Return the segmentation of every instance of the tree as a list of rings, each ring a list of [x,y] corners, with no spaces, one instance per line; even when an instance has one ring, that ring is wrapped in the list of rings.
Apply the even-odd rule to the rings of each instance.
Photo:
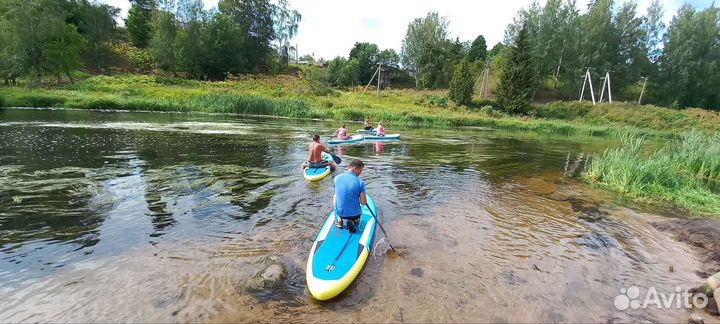
[[[659,46],[662,42],[662,38],[665,30],[665,25],[663,21],[663,9],[659,0],[653,0],[643,21],[642,28],[644,29],[645,43],[645,48],[648,50],[647,55],[649,60],[654,63],[657,61],[661,53]]]
[[[172,72],[176,75],[177,69],[176,47],[177,27],[174,16],[172,13],[165,11],[158,11],[155,16],[153,22],[154,37],[151,39],[149,48],[152,56],[157,67],[164,70]]]
[[[332,86],[340,87],[344,87],[357,85],[360,81],[360,62],[356,59],[352,59],[348,60],[342,57],[336,57],[336,58],[328,62],[327,75],[326,74],[327,79],[325,83]]]
[[[619,61],[619,46],[620,42],[617,30],[613,24],[612,5],[612,0],[597,0],[591,4],[587,14],[581,17],[581,29],[583,37],[580,38],[579,47],[579,61],[583,66],[592,67],[600,71],[604,71],[613,69]]]
[[[115,18],[119,15],[119,9],[105,4],[93,4],[85,0],[82,0],[78,6],[81,10],[79,26],[78,30],[87,42],[87,47],[86,54],[88,66],[100,72],[108,66],[109,47],[116,30]]]
[[[467,59],[463,59],[456,67],[450,86],[448,95],[449,99],[459,105],[469,105],[472,99],[474,82],[470,69],[470,64]]]
[[[359,65],[359,81],[364,84],[368,83],[377,68],[379,50],[377,44],[356,42],[349,54],[349,60],[356,59]]]
[[[203,33],[201,22],[195,19],[189,21],[187,29],[183,29],[179,31],[177,39],[177,55],[178,69],[187,73],[190,78],[199,78],[203,73],[203,62],[205,54],[205,46],[202,33]]]
[[[232,17],[240,32],[239,35],[244,38],[245,48],[244,55],[246,59],[246,65],[242,68],[248,72],[255,71],[262,71],[266,70],[266,61],[271,49],[271,42],[275,37],[275,32],[273,22],[273,16],[274,6],[267,0],[221,0],[218,4],[219,9],[222,14]]]
[[[472,43],[470,49],[468,53],[468,58],[471,62],[480,61],[484,61],[487,57],[487,47],[485,39],[482,35],[478,35]]]
[[[507,46],[500,42],[498,42],[498,43],[494,45],[490,51],[488,51],[488,55],[490,58],[494,57],[498,55],[501,55],[503,51],[506,47]]]
[[[12,32],[12,27],[6,19],[0,13],[0,78],[6,86],[17,83],[14,81],[22,74],[22,61],[18,54],[18,40]],[[3,8],[3,4],[0,2],[0,12],[7,12],[8,8]]]
[[[529,22],[525,22],[515,38],[514,44],[507,53],[507,62],[504,66],[500,82],[496,91],[496,97],[501,106],[508,112],[518,114],[525,113],[533,99],[536,83],[536,76],[532,51],[529,42]]]
[[[442,17],[436,12],[429,12],[425,18],[417,18],[409,24],[402,46],[401,57],[402,63],[406,69],[411,71],[415,79],[417,88],[421,87],[421,79],[425,80],[425,86],[432,85],[434,82],[427,82],[435,78],[434,74],[442,72],[443,64],[438,64],[436,60],[445,58],[434,56],[438,54],[445,55],[444,51],[443,44],[447,39],[448,31],[448,22],[446,18]]]
[[[681,107],[704,107],[720,111],[720,95],[717,91],[720,86],[720,43],[718,39],[720,32],[720,8],[713,7],[697,12],[687,3],[678,12],[671,22],[666,35],[664,45],[664,51],[660,59],[660,85],[655,87],[653,93],[666,104],[671,104]]]
[[[19,70],[30,78],[29,86],[39,86],[44,73],[66,72],[79,66],[79,53],[84,49],[84,40],[79,35],[74,25],[65,22],[69,14],[60,7],[58,1],[50,0],[5,0],[2,4],[1,19],[5,36],[12,49],[11,62],[11,70]]]
[[[182,25],[187,26],[193,21],[203,21],[205,18],[204,4],[203,4],[202,0],[178,0],[175,14],[176,18]]]
[[[151,37],[151,32],[150,15],[147,9],[142,7],[139,3],[134,3],[129,10],[127,18],[125,20],[125,26],[128,32],[133,45],[139,48],[146,48]]]
[[[636,15],[636,3],[632,2],[625,2],[615,16],[613,23],[615,26],[618,42],[618,62],[613,69],[613,86],[621,96],[632,93],[633,89],[628,88],[637,83],[643,75],[647,75],[651,65],[647,56],[648,51],[645,46],[646,42],[646,34],[642,27],[643,19]]]
[[[338,81],[341,85],[348,86],[353,86],[357,85],[360,81],[360,76],[361,72],[360,63],[357,59],[351,59],[341,68],[340,75]]]
[[[378,62],[381,62],[383,65],[388,66],[398,67],[400,62],[400,58],[398,54],[396,53],[394,49],[387,49],[382,51],[381,51],[378,56]]]
[[[222,13],[216,13],[210,20],[204,34],[203,44],[206,50],[203,62],[203,69],[208,78],[212,80],[222,80],[230,73],[236,74],[249,72],[244,68],[249,65],[246,58],[243,54],[245,43],[245,39],[241,30],[235,22],[233,17]]]
[[[296,10],[290,10],[288,5],[287,0],[279,0],[278,4],[274,8],[273,18],[276,38],[278,42],[278,47],[280,56],[280,60],[283,65],[287,65],[289,58],[289,51],[291,47],[289,42],[297,33],[298,25],[301,19],[300,13]]]
[[[72,72],[81,67],[80,53],[85,49],[86,41],[77,31],[75,26],[71,24],[67,24],[63,21],[56,21],[51,33],[45,42],[43,50],[43,57],[46,71],[53,73],[57,76],[58,82],[60,82],[60,75],[64,74],[73,82]]]

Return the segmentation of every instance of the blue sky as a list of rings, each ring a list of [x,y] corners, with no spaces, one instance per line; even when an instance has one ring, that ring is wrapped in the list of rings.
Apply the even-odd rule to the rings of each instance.
[[[392,48],[399,52],[408,23],[415,18],[424,16],[428,11],[436,11],[450,20],[449,29],[453,38],[459,37],[461,41],[473,40],[479,33],[485,36],[489,47],[502,40],[505,28],[512,20],[518,10],[527,6],[534,0],[372,0],[356,1],[334,0],[289,0],[291,7],[298,10],[303,17],[298,30],[298,36],[291,42],[298,45],[300,55],[314,53],[317,58],[331,59],[338,55],[346,57],[356,41],[376,43],[381,49]],[[698,9],[710,6],[714,0],[666,0],[662,2],[665,12],[665,19],[668,23],[682,4],[688,2]],[[122,17],[126,15],[129,4],[129,0],[98,0],[122,8]],[[637,0],[639,14],[644,14],[651,0]],[[207,8],[217,6],[217,0],[204,0]],[[584,10],[589,0],[577,0],[578,7]],[[619,4],[625,0],[616,0]],[[540,0],[541,6],[546,1]]]

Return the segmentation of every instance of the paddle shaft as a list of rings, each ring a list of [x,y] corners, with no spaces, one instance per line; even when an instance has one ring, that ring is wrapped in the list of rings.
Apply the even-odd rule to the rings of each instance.
[[[394,252],[399,254],[395,248],[392,245],[389,240],[389,238],[384,228],[372,210],[369,205],[366,205],[371,214],[379,226],[385,236],[388,240],[387,240],[390,247]]]

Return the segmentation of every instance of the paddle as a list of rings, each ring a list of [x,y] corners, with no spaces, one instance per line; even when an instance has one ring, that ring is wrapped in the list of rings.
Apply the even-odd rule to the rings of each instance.
[[[389,238],[384,228],[374,213],[370,206],[366,204],[367,207],[373,217],[377,223],[387,239],[389,245],[392,251],[399,255],[399,253],[392,245],[389,241]]]
[[[332,153],[327,153],[331,155],[334,161],[337,165],[341,164],[342,161],[340,157],[337,156]]]

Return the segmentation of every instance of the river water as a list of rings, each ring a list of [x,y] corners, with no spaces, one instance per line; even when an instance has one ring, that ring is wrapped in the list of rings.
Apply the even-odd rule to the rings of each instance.
[[[355,157],[367,163],[362,177],[381,211],[381,220],[400,255],[388,253],[387,241],[378,230],[374,250],[361,276],[338,298],[330,302],[315,302],[305,287],[304,270],[311,243],[330,210],[333,191],[330,178],[318,183],[306,183],[299,169],[312,133],[331,134],[338,125],[323,122],[213,115],[2,109],[0,120],[0,322],[196,322],[278,321],[283,322],[558,322],[619,322],[638,321],[685,322],[691,310],[654,308],[620,311],[612,303],[623,288],[632,286],[666,292],[693,287],[701,280],[695,273],[699,263],[691,248],[654,229],[648,224],[665,218],[650,210],[630,205],[610,193],[589,189],[574,175],[585,166],[586,157],[618,143],[610,139],[543,135],[482,129],[387,129],[387,133],[401,132],[401,141],[381,143],[365,142],[336,148],[345,166]],[[288,277],[281,287],[266,292],[246,289],[246,282],[260,271],[272,255],[288,267]]]

